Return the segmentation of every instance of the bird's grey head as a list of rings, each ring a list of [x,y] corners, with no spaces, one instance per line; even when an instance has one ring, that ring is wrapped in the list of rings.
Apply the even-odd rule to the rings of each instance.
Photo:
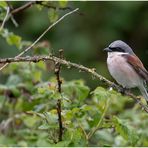
[[[125,53],[134,54],[134,53],[130,46],[128,45],[124,42],[120,40],[117,40],[113,42],[106,48],[104,50],[108,52],[121,52]]]

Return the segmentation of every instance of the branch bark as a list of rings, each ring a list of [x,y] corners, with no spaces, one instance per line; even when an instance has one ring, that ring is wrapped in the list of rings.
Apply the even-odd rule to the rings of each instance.
[[[71,62],[63,59],[61,59],[52,55],[48,55],[50,56],[40,56],[28,57],[30,56],[24,57],[8,58],[4,59],[0,59],[0,64],[16,62],[36,62],[49,60],[59,63],[68,67],[69,69],[69,67],[73,67],[79,70],[79,71],[83,71],[88,73],[92,75],[93,76],[106,84],[107,86],[112,87],[119,92],[120,92],[124,89],[122,87],[110,81],[104,77],[100,75],[96,72],[94,68],[88,68],[82,65],[81,65],[74,63]],[[141,107],[143,109],[148,113],[148,107],[141,102],[139,98],[140,97],[135,96],[134,94],[130,93],[127,91],[124,92],[125,95],[130,97],[134,99]]]
[[[78,8],[74,9],[74,10],[67,13],[60,18],[55,22],[52,24],[39,36],[30,46],[23,50],[23,52],[22,52],[16,56],[14,57],[16,58],[20,57],[31,49],[43,36],[57,24],[61,21],[66,17],[69,15],[72,15],[70,14],[74,13],[80,9]],[[5,63],[1,68],[0,66],[0,70],[1,70],[7,66],[8,64],[9,63]]]
[[[11,10],[11,13],[12,15],[17,13],[21,11],[23,11],[28,8],[32,6],[32,5],[36,3],[35,1],[32,1],[25,4],[26,5],[21,6],[18,8]]]
[[[57,102],[57,111],[58,115],[59,129],[59,141],[62,141],[63,131],[62,114],[61,116],[62,109],[61,111],[61,98],[59,98]],[[62,79],[61,81],[60,76],[61,64],[59,62],[55,62],[55,74],[57,79],[58,87],[58,91],[61,95],[61,89]],[[59,58],[62,59],[63,57],[63,49],[60,49],[59,52]]]

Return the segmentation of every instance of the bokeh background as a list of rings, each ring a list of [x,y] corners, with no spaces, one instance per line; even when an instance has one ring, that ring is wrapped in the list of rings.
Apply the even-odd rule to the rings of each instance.
[[[107,46],[113,41],[119,39],[124,41],[130,45],[142,61],[148,70],[148,45],[147,41],[148,37],[148,2],[141,2],[143,1],[136,2],[108,2],[100,2],[102,1],[94,2],[89,2],[85,1],[73,2],[71,1],[66,5],[72,8],[76,8],[78,7],[81,14],[77,13],[71,15],[63,20],[58,24],[43,37],[40,41],[47,41],[50,45],[50,51],[56,55],[57,55],[59,49],[64,49],[65,58],[70,61],[78,63],[88,67],[96,68],[97,72],[111,80],[112,80],[108,72],[106,64],[106,58],[107,56],[103,49]],[[22,40],[27,41],[34,41],[49,25],[51,23],[47,12],[48,10],[47,8],[43,8],[40,12],[34,4],[33,6],[21,12],[14,15],[14,17],[19,26],[16,28],[10,19],[6,24],[6,28],[18,35],[22,37]],[[67,80],[83,78],[86,82],[91,88],[95,88],[99,82],[93,80],[91,76],[87,74],[77,72],[73,69],[64,69],[62,72],[62,76]],[[13,57],[22,51],[18,50],[15,46],[9,46],[3,38],[0,38],[0,58],[9,57]],[[26,3],[27,2],[10,2],[13,6],[13,8],[16,8]],[[70,10],[59,10],[59,17]],[[0,80],[2,83],[6,80],[1,76]],[[52,2],[52,6],[55,3],[56,6],[56,2]],[[47,74],[44,79],[48,78]],[[49,75],[52,75],[52,71]],[[29,55],[31,53],[26,53]]]
[[[106,89],[101,82],[85,72],[81,72],[73,68],[62,67],[60,76],[62,80],[62,95],[57,92],[57,83],[54,72],[54,65],[48,62],[40,62],[38,63],[15,63],[0,71],[0,146],[54,146],[138,146],[148,146],[148,114],[143,110],[139,104],[134,102],[134,100],[115,91]],[[64,10],[58,9],[68,7],[72,9],[79,8],[79,12],[70,15],[64,19],[53,28],[28,52],[24,56],[30,56],[47,54],[53,54],[58,57],[58,49],[64,49],[64,58],[68,60],[91,68],[95,68],[98,73],[110,80],[114,81],[108,71],[106,63],[107,54],[102,50],[115,40],[122,40],[129,44],[142,61],[148,70],[148,45],[147,41],[148,35],[148,2],[136,1],[138,2],[104,2],[96,2],[80,1],[76,2],[70,1],[45,2],[40,2],[57,8],[55,9],[47,8],[35,3],[30,7],[13,15],[14,19],[18,24],[17,28],[10,18],[6,23],[4,28],[0,30],[0,58],[14,57],[20,53],[40,36],[44,30],[60,17],[69,12],[69,9]],[[6,9],[8,6],[15,9],[29,2],[29,1],[24,2],[12,1],[6,3],[1,1],[0,4],[0,25],[6,14]],[[59,141],[58,137],[59,133],[57,110],[57,102],[60,97],[62,104],[62,118],[64,130],[63,141]],[[96,127],[98,129],[89,140],[85,134],[91,134]],[[141,99],[141,102],[146,103],[144,99]],[[139,94],[139,90],[134,92]]]

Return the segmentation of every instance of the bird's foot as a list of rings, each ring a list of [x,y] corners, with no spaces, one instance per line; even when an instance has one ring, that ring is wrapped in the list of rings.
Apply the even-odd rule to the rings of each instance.
[[[124,87],[123,87],[118,91],[123,95],[125,95],[125,92],[129,92],[129,89]]]

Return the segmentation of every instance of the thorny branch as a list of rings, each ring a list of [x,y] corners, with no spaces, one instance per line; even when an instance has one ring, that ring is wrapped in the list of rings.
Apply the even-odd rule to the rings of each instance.
[[[30,46],[23,50],[23,52],[22,52],[16,56],[14,57],[16,58],[20,57],[31,49],[44,35],[52,28],[66,17],[69,15],[70,15],[75,12],[79,10],[79,8],[78,8],[74,9],[74,10],[67,13],[60,18],[55,22],[52,24],[39,36]],[[0,66],[0,70],[1,70],[7,66],[8,64],[9,63],[5,63],[1,68]]]
[[[79,71],[83,71],[88,73],[97,78],[101,81],[105,83],[107,86],[112,87],[119,92],[122,92],[120,91],[124,89],[120,86],[110,81],[104,77],[98,74],[94,69],[95,68],[88,68],[82,65],[81,65],[74,63],[71,62],[63,59],[61,59],[52,55],[48,55],[50,56],[40,56],[28,57],[30,56],[24,57],[8,58],[4,59],[0,59],[0,64],[6,63],[19,62],[36,62],[49,60],[59,63],[68,67],[69,69],[69,67],[73,67],[79,70]],[[139,98],[139,97],[136,96],[131,93],[130,93],[127,91],[124,92],[125,95],[130,97],[134,99],[141,107],[143,109],[148,113],[148,107],[141,102]]]
[[[57,102],[57,111],[58,115],[59,127],[59,141],[62,141],[63,130],[63,126],[61,112],[61,99],[59,98]],[[61,95],[61,89],[62,79],[61,81],[60,77],[61,63],[60,63],[56,61],[54,61],[55,63],[55,74],[57,79],[58,87],[58,91]],[[59,58],[62,59],[63,57],[63,49],[60,49],[59,52]]]

